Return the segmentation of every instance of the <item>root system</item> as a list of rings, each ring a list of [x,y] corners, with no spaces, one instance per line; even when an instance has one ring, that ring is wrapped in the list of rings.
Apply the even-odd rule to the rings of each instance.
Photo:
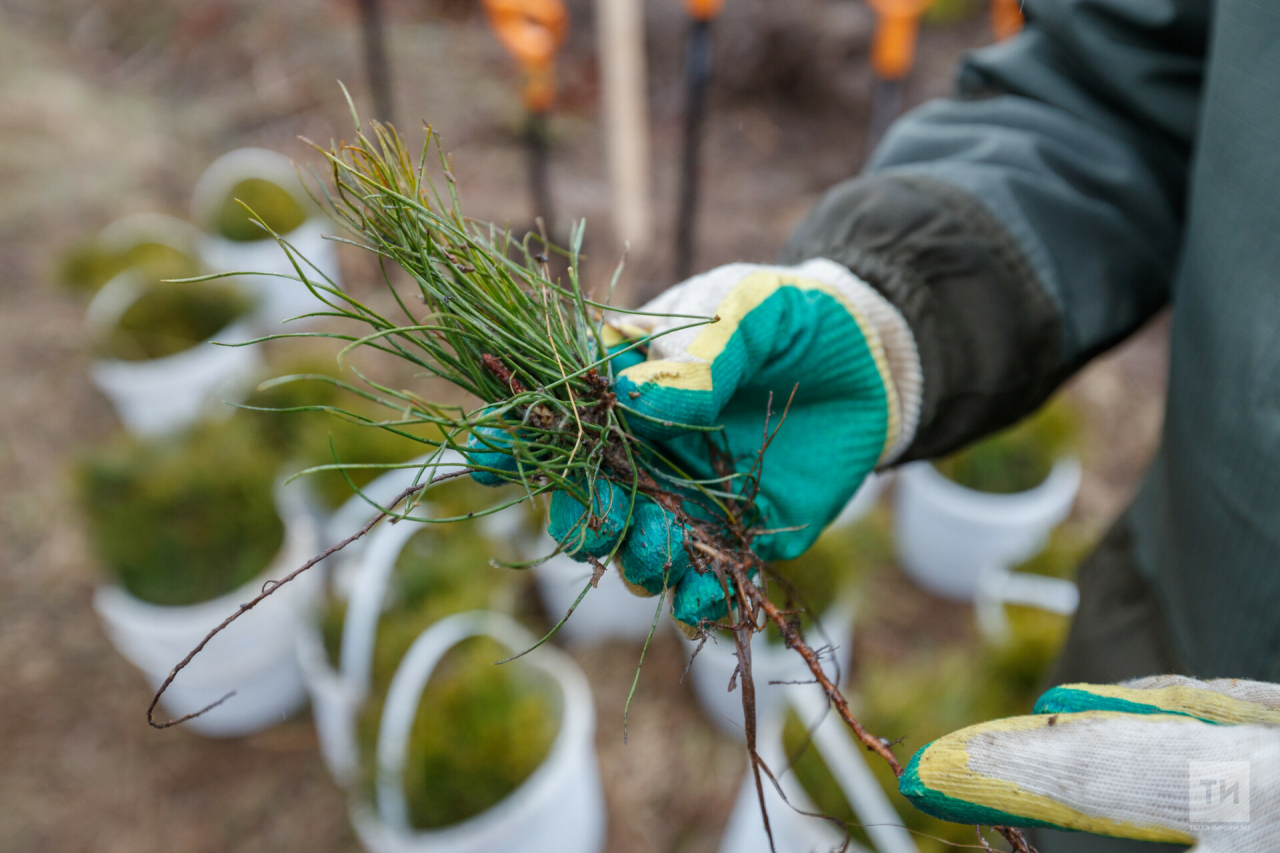
[[[424,399],[412,391],[394,389],[352,369],[360,385],[322,376],[381,406],[388,415],[381,421],[330,406],[306,407],[419,440],[439,451],[464,451],[471,435],[516,459],[516,471],[474,463],[468,470],[433,476],[440,455],[423,465],[418,483],[401,493],[365,526],[260,593],[221,624],[171,672],[146,711],[149,724],[163,729],[204,712],[160,723],[153,716],[158,701],[173,680],[210,639],[283,585],[363,535],[384,518],[434,523],[450,521],[413,516],[413,508],[434,484],[474,470],[523,485],[523,495],[488,512],[556,490],[568,491],[586,507],[594,507],[597,484],[607,479],[635,500],[642,495],[671,511],[687,531],[686,547],[695,571],[715,574],[730,605],[724,620],[695,626],[697,634],[727,630],[735,643],[749,755],[766,828],[765,785],[777,782],[756,751],[755,692],[751,663],[751,637],[771,623],[804,662],[852,734],[901,776],[902,768],[889,742],[866,731],[802,634],[797,611],[781,610],[767,595],[772,570],[751,550],[760,520],[754,503],[769,444],[786,422],[786,410],[765,413],[765,429],[748,471],[735,470],[730,450],[708,437],[720,483],[691,480],[628,427],[628,419],[643,418],[613,394],[613,358],[642,342],[610,352],[603,339],[611,289],[599,299],[583,288],[578,276],[583,224],[575,229],[567,251],[567,281],[551,280],[546,261],[554,247],[534,234],[516,241],[510,233],[467,219],[461,212],[453,174],[429,127],[421,151],[413,157],[394,128],[371,122],[367,136],[352,110],[358,131],[354,143],[318,148],[332,173],[316,192],[360,247],[377,255],[401,318],[389,318],[339,289],[281,239],[294,264],[298,286],[307,286],[324,307],[316,314],[360,324],[361,334],[324,333],[346,343],[338,359],[366,347],[401,358],[430,376],[443,378],[482,402],[473,411]],[[387,273],[393,265],[408,274],[415,293],[403,294]],[[1016,852],[1031,853],[1018,831],[997,826]],[[615,554],[595,562],[596,574],[577,601],[581,602]],[[715,322],[715,318],[688,317],[680,329]],[[584,528],[598,528],[603,519],[588,516]],[[443,181],[443,194],[428,173],[431,168]],[[421,438],[424,425],[437,437]],[[344,469],[339,460],[325,469]]]

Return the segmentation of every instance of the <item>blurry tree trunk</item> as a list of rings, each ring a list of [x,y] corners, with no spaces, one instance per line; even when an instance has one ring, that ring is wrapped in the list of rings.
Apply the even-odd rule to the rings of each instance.
[[[393,123],[394,117],[389,64],[387,55],[380,0],[357,0],[360,12],[367,78],[373,100],[375,114],[373,118],[386,123]]]
[[[700,153],[705,102],[711,71],[710,21],[705,19],[694,19],[690,24],[685,57],[686,94],[680,192],[676,226],[675,255],[675,280],[688,278],[693,269],[696,240],[696,225],[700,178]]]

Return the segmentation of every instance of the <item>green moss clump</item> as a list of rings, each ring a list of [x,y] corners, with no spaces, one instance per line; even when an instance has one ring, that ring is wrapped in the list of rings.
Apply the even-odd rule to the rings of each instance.
[[[473,638],[454,648],[442,661],[425,688],[410,739],[405,781],[411,825],[420,830],[439,829],[469,819],[496,805],[522,784],[547,757],[559,727],[559,696],[550,678],[519,661],[497,666],[493,664],[511,653],[488,638]]]
[[[345,464],[389,465],[407,461],[433,451],[430,446],[385,430],[328,416],[316,416],[309,413],[300,431],[297,446],[300,460],[308,467],[334,464],[334,449],[338,462]],[[359,489],[386,472],[384,468],[351,468],[344,471],[335,470],[319,471],[307,476],[308,483],[322,503],[330,509],[336,509],[354,494],[348,479]]]
[[[221,236],[236,242],[252,242],[265,239],[272,239],[271,234],[261,228],[254,220],[255,216],[277,234],[285,235],[293,231],[307,219],[307,211],[292,193],[275,183],[261,178],[248,178],[237,183],[228,194],[215,218],[215,228]]]
[[[183,606],[210,600],[235,590],[261,574],[279,550],[285,534],[272,497],[276,459],[253,435],[234,422],[202,426],[183,438],[154,442],[123,439],[82,460],[77,470],[79,497],[97,554],[132,596],[164,606]]]
[[[493,664],[510,653],[490,641],[476,640],[459,646],[445,658],[425,689],[411,737],[405,784],[413,826],[424,830],[455,824],[488,809],[519,786],[545,758],[558,728],[559,710],[553,685],[518,661],[495,668]],[[369,797],[374,795],[376,745],[386,692],[406,652],[422,632],[447,615],[477,609],[507,610],[514,599],[519,575],[490,565],[491,557],[514,558],[503,545],[484,536],[480,518],[425,526],[408,540],[397,561],[388,592],[388,606],[380,618],[375,642],[371,694],[359,716],[357,738]],[[490,490],[464,479],[437,486],[427,499],[437,516],[463,516],[502,501]],[[334,600],[322,620],[326,648],[333,666],[338,663],[346,605]]]
[[[147,279],[155,281],[196,277],[200,272],[199,263],[191,256],[169,245],[153,242],[140,243],[123,252],[112,252],[105,249],[95,240],[89,240],[71,248],[60,261],[58,273],[59,282],[68,289],[89,293],[95,292],[108,281],[125,270],[136,269]]]
[[[261,435],[282,457],[304,468],[334,464],[334,450],[339,463],[355,465],[389,465],[403,462],[431,453],[434,447],[380,428],[352,422],[323,411],[279,412],[245,410],[236,415],[253,423]],[[257,390],[245,401],[245,405],[265,409],[291,409],[312,406],[331,406],[379,421],[388,418],[387,410],[377,408],[356,395],[322,379],[292,381]],[[348,481],[361,488],[387,471],[383,469],[355,467],[345,471],[327,470],[307,475],[306,482],[323,506],[334,511],[354,494]],[[337,377],[334,362],[317,358],[292,362],[276,372],[278,376],[309,375]],[[434,428],[408,425],[402,431],[425,438],[440,436]]]
[[[1076,445],[1079,428],[1077,417],[1061,397],[1011,428],[995,434],[933,464],[944,476],[960,485],[982,492],[1008,494],[1026,491],[1040,485],[1048,476],[1054,463],[1068,453]]]
[[[505,609],[503,599],[513,597],[516,574],[491,565],[492,558],[513,559],[517,556],[509,543],[496,542],[484,536],[480,518],[447,523],[426,524],[407,541],[397,560],[387,593],[388,607],[379,620],[372,677],[376,694],[385,689],[408,648],[422,631],[446,615],[477,609]],[[428,501],[435,517],[459,517],[502,501],[507,488],[499,492],[461,478],[432,488]],[[322,622],[331,664],[336,667],[346,604],[333,599]],[[520,512],[524,507],[514,507],[503,511]]]
[[[771,564],[776,576],[769,581],[769,598],[782,609],[804,611],[800,617],[802,632],[812,625],[814,615],[820,617],[856,585],[868,567],[885,564],[891,560],[893,553],[892,534],[887,511],[879,507],[866,517],[847,527],[828,529],[800,558]],[[766,630],[770,641],[782,643],[782,636],[771,624]]]
[[[102,356],[131,361],[161,358],[179,353],[208,340],[252,309],[253,301],[238,288],[226,282],[181,283],[154,282],[125,312],[97,348]]]

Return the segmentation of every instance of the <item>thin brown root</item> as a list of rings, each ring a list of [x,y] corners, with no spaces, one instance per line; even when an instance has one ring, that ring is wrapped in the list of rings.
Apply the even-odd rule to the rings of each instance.
[[[822,667],[818,656],[801,637],[794,624],[787,620],[783,612],[748,581],[744,585],[758,606],[782,633],[788,647],[797,651],[804,659],[810,670],[845,723],[859,741],[884,759],[897,777],[901,777],[903,769],[891,749],[891,743],[868,732],[852,714],[842,693],[829,679]],[[1010,843],[1013,853],[1037,853],[1017,828],[1004,826],[991,827]],[[742,572],[741,567],[734,566],[736,572]]]
[[[795,628],[772,602],[755,590],[753,586],[748,588],[752,590],[757,604],[781,632],[788,647],[797,651],[804,659],[810,670],[843,720],[860,742],[881,756],[889,765],[896,776],[901,777],[903,770],[900,763],[884,740],[869,733],[852,714],[846,701],[841,692],[827,676],[816,653],[808,646]]]
[[[1020,830],[1012,827],[1004,826],[992,826],[991,828],[1002,836],[1011,845],[1012,853],[1037,853],[1036,849],[1030,845]]]
[[[678,499],[672,501],[676,515],[696,534],[685,543],[697,571],[714,571],[719,579],[727,601],[737,604],[737,622],[718,626],[732,631],[740,660],[734,676],[741,679],[749,756],[765,827],[770,830],[761,777],[761,761],[755,749],[754,683],[751,676],[749,644],[752,634],[764,628],[759,619],[760,610],[778,628],[788,647],[798,652],[845,724],[861,743],[884,759],[897,777],[902,777],[903,768],[892,750],[893,742],[871,735],[853,715],[841,691],[823,669],[819,655],[804,641],[793,611],[780,609],[768,597],[768,577],[764,563],[751,551],[751,541],[760,531],[751,529],[748,519],[756,500],[764,456],[785,421],[795,394],[794,389],[776,425],[771,424],[773,394],[767,403],[763,442],[738,500],[730,502],[730,523],[720,532],[680,511]],[[993,827],[1013,847],[1013,853],[1036,853],[1018,830],[1010,827]],[[732,458],[708,440],[714,468],[726,481],[733,475]]]
[[[698,640],[698,644],[692,652],[678,682],[683,683],[684,679],[688,674],[692,666],[694,661],[705,645],[710,636],[705,631]]]
[[[154,695],[147,709],[146,716],[149,726],[158,729],[169,728],[203,715],[235,695],[233,691],[202,709],[168,721],[158,722],[154,719],[154,712],[161,698],[177,676],[206,646],[211,640],[244,614],[304,572],[368,533],[376,523],[389,515],[391,510],[406,498],[434,484],[470,473],[470,468],[435,477],[426,482],[407,488],[394,498],[388,506],[376,515],[356,533],[320,553],[278,581],[265,583],[259,594],[249,602],[241,605],[237,610],[209,632],[170,672]]]
[[[758,753],[756,746],[755,689],[751,671],[751,639],[754,632],[750,624],[742,624],[732,631],[739,661],[737,670],[741,676],[741,686],[745,733],[752,772],[757,792],[761,817],[771,852],[776,853],[776,848],[769,819],[760,767],[764,764]]]

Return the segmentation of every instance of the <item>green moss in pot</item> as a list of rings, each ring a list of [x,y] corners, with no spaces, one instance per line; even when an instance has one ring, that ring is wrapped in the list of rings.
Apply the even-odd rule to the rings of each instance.
[[[177,354],[216,337],[219,332],[250,312],[253,301],[233,284],[226,282],[181,283],[173,282],[151,282],[145,290],[123,313],[114,325],[103,333],[97,345],[99,356],[130,361],[157,359]]]
[[[868,566],[882,565],[893,558],[892,535],[887,513],[880,507],[850,526],[827,530],[804,554],[795,559],[771,564],[775,574],[769,581],[769,598],[782,609],[802,611],[799,616],[802,631],[808,631],[812,625],[814,616],[821,618],[831,607],[852,594]],[[781,645],[783,639],[777,628],[771,625],[765,630],[770,641]]]
[[[199,262],[183,251],[159,242],[142,242],[122,252],[114,252],[105,248],[96,240],[88,240],[70,248],[59,263],[58,281],[68,289],[89,293],[95,292],[108,281],[126,270],[135,269],[151,280],[163,280],[189,278],[200,274]]]
[[[561,698],[551,677],[520,661],[494,666],[511,652],[488,638],[479,637],[466,640],[446,655],[426,685],[411,734],[404,781],[411,825],[420,830],[439,829],[464,821],[492,808],[522,784],[548,756],[559,727]]]
[[[1078,422],[1075,414],[1063,399],[1059,398],[1017,424],[933,463],[936,469],[953,482],[977,491],[1000,494],[1011,494],[1030,490],[1044,482],[1057,461],[1070,454],[1078,442]]]
[[[307,210],[295,195],[272,181],[260,178],[248,178],[237,183],[228,193],[215,218],[215,228],[220,235],[234,242],[252,242],[274,238],[253,220],[256,216],[276,234],[287,235],[301,225],[307,218]]]
[[[480,518],[442,524],[426,524],[405,543],[394,568],[387,592],[387,608],[380,617],[373,661],[374,693],[384,692],[405,652],[423,630],[449,614],[478,609],[509,610],[520,577],[490,564],[492,559],[515,559],[509,543],[495,542],[484,536]],[[492,505],[496,498],[493,490],[464,479],[433,487],[429,501],[436,516],[456,518]],[[337,667],[346,605],[335,599],[330,601],[321,623],[331,665]],[[522,511],[521,506],[504,511]]]
[[[203,426],[180,438],[154,442],[122,439],[86,457],[77,468],[79,500],[88,523],[91,540],[100,559],[131,595],[159,606],[192,605],[230,593],[262,574],[279,550],[285,535],[272,492],[277,459],[249,431],[231,421]]]
[[[475,638],[459,645],[444,658],[424,691],[411,736],[405,781],[412,825],[421,830],[441,828],[467,819],[487,810],[516,789],[544,760],[556,735],[560,713],[558,689],[544,674],[518,661],[498,667],[493,664],[511,653],[489,639]],[[373,796],[376,746],[384,701],[393,677],[410,646],[425,629],[450,614],[478,609],[513,610],[522,576],[490,564],[494,557],[512,559],[504,544],[484,536],[480,518],[436,525],[424,525],[406,544],[396,563],[376,635],[370,696],[359,716],[357,737],[369,795]],[[430,500],[435,515],[461,516],[494,504],[494,492],[464,479],[433,488]],[[345,614],[343,604],[332,600],[321,622],[331,663],[336,666]]]

